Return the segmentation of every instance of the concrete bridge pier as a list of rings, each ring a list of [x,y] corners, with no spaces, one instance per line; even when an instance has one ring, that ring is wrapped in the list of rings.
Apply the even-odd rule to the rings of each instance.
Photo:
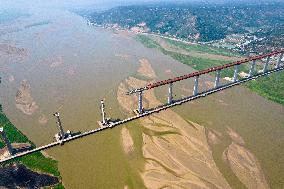
[[[8,138],[7,137],[3,127],[0,128],[0,133],[1,137],[7,148],[10,155],[11,155],[15,154],[13,153],[13,149],[11,144]]]
[[[215,81],[214,88],[218,88],[219,86],[220,78],[221,70],[217,70],[216,73]]]
[[[173,88],[172,90],[173,86],[173,83],[169,83],[168,94],[168,104],[171,104],[173,101]]]
[[[238,70],[239,66],[238,63],[235,67],[234,75],[233,80],[233,82],[236,82],[237,80]]]
[[[195,76],[194,86],[193,93],[194,96],[198,94],[198,88],[199,76]]]
[[[141,90],[140,92],[139,90],[138,95],[138,113],[141,114],[143,113],[143,104],[142,95],[143,95]]]
[[[281,53],[278,59],[277,63],[275,67],[276,69],[280,67],[281,61],[283,57],[283,53]]]
[[[251,65],[249,73],[249,77],[250,77],[254,74],[255,68],[256,60],[253,60]]]
[[[61,141],[62,140],[65,138],[65,135],[62,125],[60,118],[60,116],[58,112],[54,113],[56,114],[52,114],[57,118],[57,124],[59,131],[59,133],[58,133]]]
[[[102,120],[101,122],[104,126],[107,122],[106,118],[105,107],[104,100],[101,100],[101,110]]]
[[[269,55],[267,58],[263,69],[263,73],[266,72],[267,72],[267,70],[269,63],[271,57]]]

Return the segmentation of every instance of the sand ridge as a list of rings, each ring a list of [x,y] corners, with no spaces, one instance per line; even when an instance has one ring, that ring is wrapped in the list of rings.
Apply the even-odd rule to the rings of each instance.
[[[31,87],[27,80],[23,80],[21,83],[21,85],[17,92],[15,99],[16,103],[16,107],[24,113],[28,115],[32,115],[38,108],[38,106],[31,95]]]
[[[202,126],[193,122],[184,119],[172,110],[168,109],[157,114],[145,117],[139,120],[141,125],[148,131],[142,133],[143,142],[142,151],[145,161],[144,169],[140,174],[147,188],[231,188],[216,165],[213,158],[211,148],[212,146],[222,142],[222,133],[211,129],[206,129]],[[228,127],[226,132],[232,140],[232,144],[223,152],[223,158],[230,166],[234,173],[247,188],[269,188],[263,173],[257,159],[249,150],[244,147],[245,143],[244,139],[233,129]],[[119,85],[117,93],[117,99],[124,112],[131,113],[137,106],[137,96],[133,95],[129,96],[124,93],[130,89],[146,86],[147,82],[133,77],[129,77]],[[150,62],[143,59],[140,63],[139,74],[153,81],[157,77],[151,66]],[[144,108],[154,107],[161,104],[155,95],[152,89],[143,93],[143,104]],[[207,83],[207,85],[212,85],[212,83]]]
[[[122,145],[124,150],[126,154],[128,154],[134,150],[134,143],[129,131],[126,127],[123,127],[121,131],[121,135]]]
[[[208,142],[210,145],[211,146],[221,143],[221,139],[222,135],[221,133],[216,131],[212,129],[207,129],[207,138]]]
[[[156,74],[153,69],[151,65],[147,59],[144,58],[139,60],[141,66],[139,67],[138,72],[140,74],[149,78],[153,79],[157,77]]]
[[[227,132],[231,138],[234,142],[240,144],[240,145],[244,145],[245,143],[244,139],[235,131],[231,128],[229,127],[227,127]]]
[[[243,146],[235,142],[232,142],[231,144],[224,153],[223,156],[225,159],[229,164],[231,168],[234,173],[245,186],[249,189],[266,189],[270,188],[266,180],[259,163],[255,156],[248,150]]]
[[[227,127],[227,133],[230,137],[232,141],[232,142],[223,153],[223,160],[227,162],[234,173],[245,186],[249,189],[253,189],[257,188],[261,189],[265,189],[269,188],[269,186],[266,180],[265,176],[257,159],[252,152],[249,151],[245,146],[245,142],[244,140],[236,131],[229,127]]]
[[[8,147],[3,147],[5,148],[0,149],[0,160],[10,157],[10,154],[7,148]]]
[[[144,133],[142,134],[143,140],[143,145],[142,149],[143,155],[146,160],[144,170],[141,174],[144,183],[147,188],[231,188],[218,169],[213,159],[212,153],[208,144],[205,129],[204,127],[192,122],[187,121],[171,110],[166,110],[154,115],[146,117],[140,120],[141,125],[150,132]],[[122,108],[129,113],[136,107],[137,100],[137,96],[129,96],[125,95],[126,89],[145,86],[146,82],[130,76],[125,82],[121,83],[118,89],[118,100]],[[155,96],[154,91],[151,90],[144,93],[144,99],[143,103],[146,108],[155,106],[161,104]],[[149,61],[140,62],[139,74],[152,79],[156,77],[154,70],[148,66]]]
[[[47,124],[48,120],[47,116],[43,114],[41,114],[38,119],[38,122],[42,125],[43,125]]]

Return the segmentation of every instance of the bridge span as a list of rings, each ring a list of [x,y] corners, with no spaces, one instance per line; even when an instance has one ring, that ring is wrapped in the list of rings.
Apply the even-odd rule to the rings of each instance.
[[[14,159],[33,153],[48,149],[57,146],[63,145],[63,144],[77,139],[109,129],[113,128],[132,121],[167,109],[199,98],[204,97],[246,82],[252,80],[283,70],[284,70],[283,56],[284,50],[276,51],[268,54],[252,57],[239,61],[221,66],[211,68],[197,72],[174,78],[149,84],[142,88],[136,89],[127,92],[127,95],[138,94],[138,108],[136,111],[136,115],[122,120],[113,120],[106,118],[104,110],[104,103],[102,100],[101,108],[103,120],[99,122],[99,128],[82,133],[74,135],[69,134],[64,132],[61,123],[60,118],[58,113],[54,114],[57,118],[59,130],[57,141],[46,145],[22,152],[14,154],[4,159],[0,160],[0,163],[8,162]],[[169,84],[168,97],[168,102],[157,107],[152,108],[147,110],[143,108],[142,99],[142,95],[145,90],[149,90],[161,86]],[[193,77],[195,80],[194,85],[193,94],[187,97],[175,100],[173,98],[173,93],[172,89],[173,83],[183,80],[188,79]],[[200,75],[211,73],[212,72],[216,72],[214,88],[201,92],[198,91],[198,79]],[[220,71],[231,67],[235,67],[234,74],[231,82],[221,85],[219,81],[220,81]],[[239,68],[239,65],[243,64],[251,62],[249,72],[247,76],[239,79],[237,76]],[[261,59],[265,59],[264,64],[261,71],[256,71],[256,61],[263,60]],[[272,64],[270,64],[272,57],[277,57],[275,62]],[[273,68],[269,69],[269,65],[272,66]]]

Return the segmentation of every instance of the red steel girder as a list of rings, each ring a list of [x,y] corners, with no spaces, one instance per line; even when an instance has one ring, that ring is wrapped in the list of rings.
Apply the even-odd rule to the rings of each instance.
[[[227,64],[220,66],[213,67],[208,69],[195,72],[181,76],[176,77],[165,80],[160,81],[153,83],[148,84],[145,88],[142,89],[146,90],[150,89],[171,83],[187,79],[205,74],[219,70],[225,69],[231,67],[238,65],[239,65],[255,60],[259,60],[264,58],[269,57],[282,53],[284,53],[284,48],[283,50],[275,51],[272,52],[267,54],[250,57],[242,60]]]

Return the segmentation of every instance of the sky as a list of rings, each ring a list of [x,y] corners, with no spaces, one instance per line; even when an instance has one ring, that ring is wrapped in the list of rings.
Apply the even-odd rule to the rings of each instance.
[[[97,6],[108,7],[120,5],[134,4],[136,3],[157,2],[175,2],[179,1],[188,2],[230,2],[234,1],[251,2],[252,0],[0,0],[0,10],[3,9],[11,8],[24,9],[29,8],[27,9],[40,8],[76,8],[92,6]],[[270,2],[275,1],[279,1],[284,2],[284,0],[253,0],[254,1],[258,2],[263,1]]]
[[[159,0],[0,0],[0,8],[23,8],[44,7],[72,7],[80,6],[103,5],[109,5],[113,4],[114,5],[123,4],[127,4],[135,2],[135,3],[148,2],[157,2],[162,0]],[[172,1],[170,0],[163,0],[164,1]]]

